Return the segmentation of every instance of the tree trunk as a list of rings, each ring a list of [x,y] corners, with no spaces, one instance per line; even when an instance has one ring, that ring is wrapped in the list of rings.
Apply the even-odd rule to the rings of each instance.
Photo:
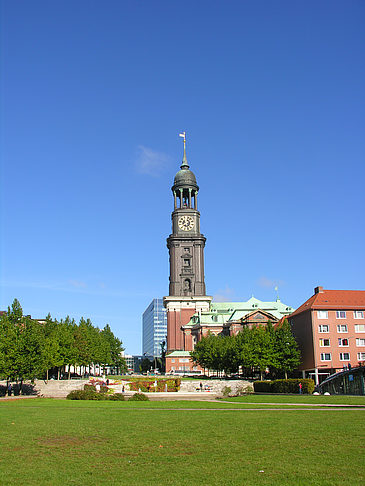
[[[49,371],[47,367],[46,376],[46,381],[48,381],[49,377]]]
[[[288,378],[287,373],[287,371],[285,371],[285,379],[287,379]]]

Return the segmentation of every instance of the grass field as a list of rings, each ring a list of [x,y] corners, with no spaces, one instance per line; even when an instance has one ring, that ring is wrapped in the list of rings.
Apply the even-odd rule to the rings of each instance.
[[[239,397],[234,397],[224,398],[225,401],[229,401],[233,403],[269,403],[284,404],[288,403],[307,404],[315,404],[330,405],[334,404],[339,405],[343,404],[348,405],[361,405],[365,407],[365,396],[352,396],[340,395],[336,396],[312,395],[279,395],[281,394],[271,395],[250,394]]]
[[[296,410],[284,405],[281,411],[279,401],[276,410],[247,410],[247,407],[266,407],[264,401],[273,402],[271,395],[253,406],[238,400],[231,403],[211,402],[88,402],[47,399],[0,401],[1,450],[0,461],[0,484],[39,485],[182,485],[340,485],[359,486],[364,484],[364,426],[365,410],[325,409]],[[291,403],[315,397],[291,397]],[[246,401],[255,401],[251,395]]]

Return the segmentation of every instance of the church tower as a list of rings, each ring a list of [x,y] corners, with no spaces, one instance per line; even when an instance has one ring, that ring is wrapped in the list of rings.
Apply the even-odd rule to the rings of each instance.
[[[175,177],[172,189],[174,200],[174,209],[172,213],[172,233],[167,239],[167,246],[169,250],[170,266],[169,289],[169,296],[164,298],[164,304],[167,310],[167,351],[178,350],[183,350],[188,343],[184,343],[184,339],[181,327],[189,322],[192,315],[198,311],[208,311],[212,298],[206,295],[204,272],[204,250],[206,239],[200,232],[200,214],[197,208],[198,187],[194,173],[190,170],[186,156],[186,141],[185,132],[181,135],[184,139],[184,148],[182,164]]]

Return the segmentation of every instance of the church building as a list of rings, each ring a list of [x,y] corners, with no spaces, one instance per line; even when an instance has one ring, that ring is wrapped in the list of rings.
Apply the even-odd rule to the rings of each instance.
[[[167,341],[166,372],[181,373],[199,373],[203,371],[190,360],[190,353],[197,342],[209,333],[227,335],[237,334],[244,326],[265,325],[269,320],[274,324],[284,317],[293,312],[293,308],[281,303],[279,298],[274,302],[263,302],[253,297],[246,302],[234,302],[212,303],[212,297],[206,294],[204,271],[204,250],[206,239],[200,231],[200,214],[198,210],[198,193],[199,189],[194,173],[190,170],[186,156],[186,142],[185,132],[181,135],[184,139],[184,147],[182,164],[175,177],[172,189],[174,201],[174,209],[172,213],[172,233],[167,239],[167,246],[169,250],[170,269],[169,286],[169,295],[163,299],[167,312]]]

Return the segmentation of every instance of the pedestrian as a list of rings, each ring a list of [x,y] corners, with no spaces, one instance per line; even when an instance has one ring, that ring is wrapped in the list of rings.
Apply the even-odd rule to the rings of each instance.
[[[8,396],[11,396],[12,392],[12,387],[11,383],[9,383],[8,388]]]
[[[299,386],[299,394],[302,394],[302,384],[300,381]]]
[[[106,380],[106,384],[108,387],[109,383],[109,379]]]
[[[123,384],[122,389],[122,393],[125,393],[125,387]]]
[[[96,392],[100,392],[100,390],[101,388],[99,383],[97,383],[95,387],[96,388]]]
[[[348,363],[348,370],[351,371],[351,363]]]
[[[203,389],[203,385],[201,381],[200,383],[200,390],[202,393]]]

